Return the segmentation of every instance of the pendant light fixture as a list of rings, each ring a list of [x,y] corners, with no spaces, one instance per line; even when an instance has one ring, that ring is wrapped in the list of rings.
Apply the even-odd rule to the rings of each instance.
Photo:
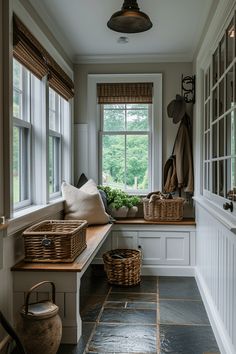
[[[124,0],[124,2],[121,11],[115,12],[111,17],[107,24],[110,29],[117,32],[126,33],[136,33],[143,32],[148,30],[152,27],[152,23],[149,17],[144,13],[140,11],[136,0]]]

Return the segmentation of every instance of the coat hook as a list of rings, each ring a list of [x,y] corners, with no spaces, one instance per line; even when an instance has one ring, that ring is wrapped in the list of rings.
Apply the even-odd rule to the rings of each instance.
[[[184,77],[182,73],[181,87],[182,91],[182,96],[183,96],[186,103],[195,103],[195,75],[191,76],[186,76]]]

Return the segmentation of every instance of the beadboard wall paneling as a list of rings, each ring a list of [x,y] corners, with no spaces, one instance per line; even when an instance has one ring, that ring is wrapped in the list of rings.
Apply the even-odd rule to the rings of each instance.
[[[197,204],[196,211],[197,222],[196,241],[197,258],[196,259],[196,277],[214,329],[222,354],[236,354],[236,235],[230,231],[213,217],[205,208]]]

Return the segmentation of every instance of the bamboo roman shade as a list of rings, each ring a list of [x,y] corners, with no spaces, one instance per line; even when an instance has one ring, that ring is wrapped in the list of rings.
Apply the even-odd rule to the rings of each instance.
[[[36,76],[41,79],[46,75],[48,79],[50,87],[67,100],[74,96],[74,85],[72,81],[66,73],[62,69],[52,57],[44,48],[15,14],[14,13],[13,20],[13,54],[16,59],[28,69]]]
[[[153,87],[153,83],[102,83],[97,85],[97,96],[99,104],[106,104],[127,103],[152,103],[152,99],[153,93],[152,94]]]

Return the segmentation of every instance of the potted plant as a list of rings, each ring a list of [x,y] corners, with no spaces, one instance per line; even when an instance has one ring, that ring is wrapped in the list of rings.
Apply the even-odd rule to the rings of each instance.
[[[137,211],[137,206],[140,202],[140,198],[137,196],[132,196],[119,189],[114,189],[108,186],[98,186],[98,188],[102,190],[106,193],[108,206],[110,212],[112,216],[116,218],[120,218],[127,217],[127,213],[129,217],[134,217]]]

